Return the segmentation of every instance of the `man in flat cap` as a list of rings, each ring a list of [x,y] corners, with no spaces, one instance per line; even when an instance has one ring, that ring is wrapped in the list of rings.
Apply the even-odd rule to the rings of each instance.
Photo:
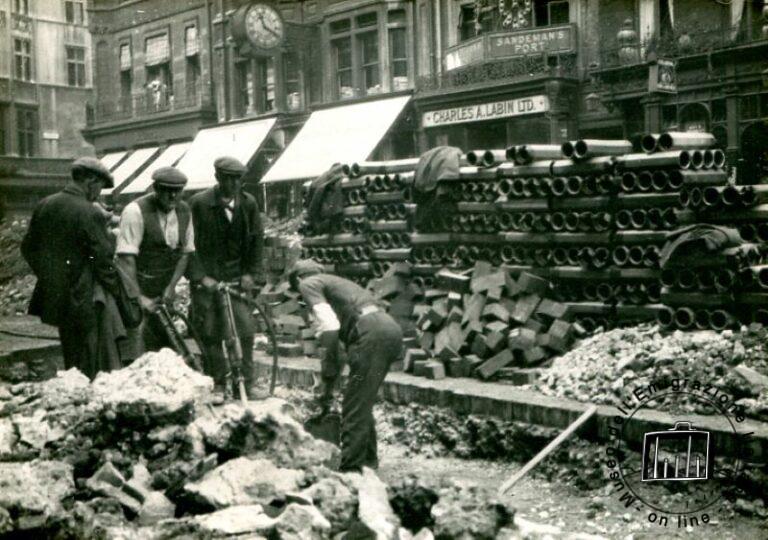
[[[298,260],[289,272],[290,287],[299,293],[313,312],[318,324],[319,345],[326,351],[321,363],[320,403],[324,413],[330,409],[334,387],[342,368],[338,352],[340,341],[346,346],[349,369],[348,381],[343,393],[341,436],[341,471],[361,471],[363,466],[376,469],[378,465],[377,440],[373,410],[378,391],[392,363],[399,359],[402,351],[402,331],[394,319],[380,308],[369,292],[353,282],[335,275],[325,273],[321,265],[311,260]]]
[[[70,180],[63,190],[42,200],[34,210],[27,233],[21,245],[21,252],[38,278],[29,307],[29,314],[40,316],[41,322],[58,327],[65,368],[76,367],[92,379],[101,368],[99,358],[99,323],[102,307],[95,302],[94,290],[99,284],[107,293],[118,295],[118,279],[113,262],[114,253],[101,212],[93,205],[103,188],[113,186],[113,178],[107,169],[96,158],[84,157],[73,161]]]
[[[193,284],[192,297],[192,323],[197,328],[206,349],[204,371],[222,386],[228,378],[222,356],[221,343],[224,336],[222,297],[216,293],[217,283],[222,282],[237,285],[247,293],[251,292],[257,282],[263,281],[262,253],[263,231],[257,203],[254,197],[241,189],[241,179],[246,170],[243,164],[235,158],[226,156],[214,160],[216,185],[192,197],[190,201],[193,222],[197,235],[195,243],[196,251],[190,273]],[[245,383],[246,392],[250,393],[253,381],[253,346],[255,329],[251,309],[242,302],[233,299],[232,304],[235,322],[243,353],[242,375]]]
[[[120,261],[141,292],[140,302],[148,315],[142,323],[140,331],[142,342],[137,352],[153,351],[172,346],[160,320],[154,315],[158,302],[172,303],[177,283],[186,271],[189,257],[194,250],[194,230],[189,207],[181,198],[181,193],[187,182],[186,176],[175,167],[160,167],[152,173],[153,191],[128,204],[124,209],[121,216],[116,251]]]

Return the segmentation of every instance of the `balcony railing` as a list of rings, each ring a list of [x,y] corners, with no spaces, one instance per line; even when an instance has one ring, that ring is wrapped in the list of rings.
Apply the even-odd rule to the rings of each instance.
[[[577,76],[576,54],[565,54],[556,56],[544,55],[530,56],[507,60],[487,62],[445,72],[439,76],[433,75],[418,78],[416,82],[417,92],[428,92],[440,89],[458,88],[475,84],[489,84],[497,81],[514,82],[518,80],[527,80],[534,76],[573,77]]]
[[[208,87],[195,86],[181,87],[173,91],[148,89],[139,94],[135,94],[112,101],[99,101],[89,119],[90,124],[146,117],[171,112],[182,112],[205,108],[213,108],[213,101]]]
[[[616,40],[611,40],[615,45],[601,49],[600,54],[600,68],[608,68],[632,65],[645,62],[652,53],[658,57],[670,59],[709,53],[746,45],[768,44],[768,35],[746,30],[742,28],[732,28],[728,27],[715,29],[704,27],[694,28],[690,27],[682,28],[656,36],[652,36],[643,42],[637,41],[628,43],[623,46],[615,46]]]

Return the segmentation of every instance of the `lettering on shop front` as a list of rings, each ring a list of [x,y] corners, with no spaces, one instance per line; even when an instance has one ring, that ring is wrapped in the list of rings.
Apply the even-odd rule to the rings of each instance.
[[[497,35],[491,35],[489,45],[489,56],[494,58],[511,57],[538,53],[569,52],[573,50],[573,32],[570,25],[558,28],[543,30],[535,30]]]
[[[524,98],[459,107],[426,112],[423,116],[422,123],[424,127],[431,127],[459,123],[479,121],[537,113],[546,112],[549,108],[549,101],[546,95],[538,95]]]

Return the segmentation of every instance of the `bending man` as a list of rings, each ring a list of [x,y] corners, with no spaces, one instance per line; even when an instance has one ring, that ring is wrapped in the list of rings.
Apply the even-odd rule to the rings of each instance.
[[[320,346],[327,351],[322,361],[322,402],[325,410],[329,409],[335,383],[341,371],[338,353],[339,340],[346,345],[349,368],[349,379],[343,395],[342,410],[342,454],[340,471],[359,471],[364,466],[377,469],[378,463],[376,434],[373,410],[378,391],[392,363],[400,358],[402,347],[402,332],[397,323],[377,305],[370,293],[353,282],[337,276],[324,273],[322,267],[313,261],[301,260],[296,263],[289,274],[291,287],[299,292],[307,304],[311,307],[318,322]]]

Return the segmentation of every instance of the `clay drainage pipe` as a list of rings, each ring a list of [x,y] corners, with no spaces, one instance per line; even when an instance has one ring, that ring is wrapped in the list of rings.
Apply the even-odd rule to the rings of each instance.
[[[721,331],[733,326],[736,320],[727,312],[721,309],[717,309],[710,312],[709,316],[710,326],[713,330]]]
[[[676,325],[679,329],[686,330],[690,329],[694,326],[695,322],[695,317],[694,313],[691,309],[686,307],[676,309],[674,316],[674,321]]]
[[[657,312],[656,317],[657,323],[663,328],[668,329],[672,327],[674,323],[674,311],[670,308],[665,306]]]

